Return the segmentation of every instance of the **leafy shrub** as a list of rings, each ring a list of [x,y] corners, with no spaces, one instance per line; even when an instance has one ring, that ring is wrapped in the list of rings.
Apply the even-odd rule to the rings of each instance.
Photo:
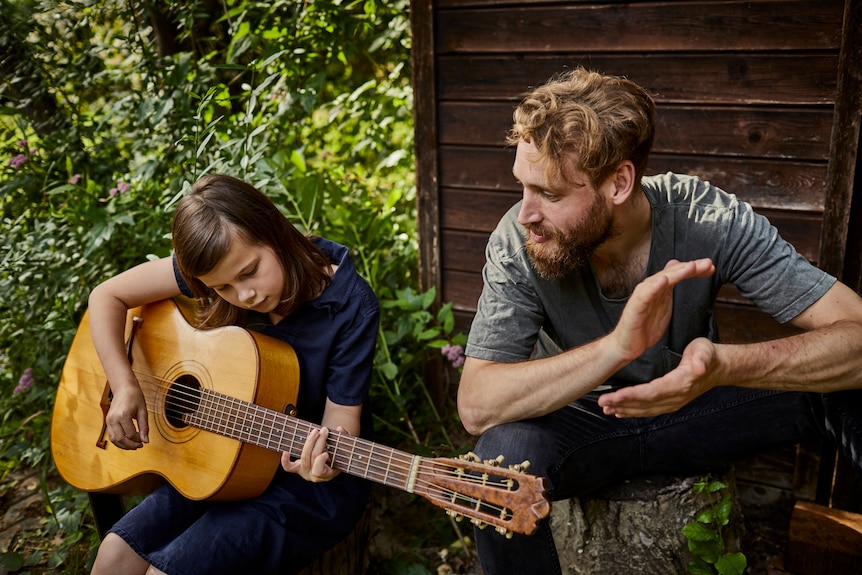
[[[170,254],[169,224],[174,203],[194,180],[209,172],[225,172],[246,179],[268,193],[300,229],[349,245],[359,270],[380,297],[383,311],[372,391],[381,440],[426,451],[458,449],[450,434],[459,425],[446,404],[425,384],[424,363],[445,348],[457,363],[464,336],[456,333],[450,306],[436,307],[437,295],[419,290],[413,166],[412,93],[409,83],[408,0],[390,2],[321,0],[314,2],[240,0],[148,3],[72,0],[57,2],[0,0],[6,26],[0,32],[0,159],[0,226],[4,238],[0,262],[0,403],[0,478],[19,466],[51,468],[48,431],[55,387],[69,346],[93,285],[147,258]],[[82,495],[61,486],[51,491],[49,533],[66,532],[66,542],[54,560],[58,566],[72,546],[97,540]]]

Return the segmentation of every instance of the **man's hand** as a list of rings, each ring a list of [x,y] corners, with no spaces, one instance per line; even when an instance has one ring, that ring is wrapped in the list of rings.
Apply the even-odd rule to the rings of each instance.
[[[650,382],[623,388],[600,396],[598,403],[606,415],[614,415],[619,418],[630,417],[646,417],[669,413],[677,410],[716,385],[715,373],[717,369],[716,350],[715,344],[706,338],[698,338],[690,343],[685,349],[679,366],[665,375]]]
[[[715,267],[710,259],[701,259],[687,262],[669,260],[663,270],[647,278],[637,285],[624,309],[617,325],[610,334],[623,355],[629,361],[633,361],[659,340],[667,330],[672,315],[674,287],[683,280],[698,277],[708,277],[714,273]]]

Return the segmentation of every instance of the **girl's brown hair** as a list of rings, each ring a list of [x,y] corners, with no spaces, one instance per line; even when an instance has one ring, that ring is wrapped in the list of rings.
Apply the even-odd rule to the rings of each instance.
[[[635,165],[637,184],[644,174],[650,150],[653,144],[655,107],[654,101],[643,88],[624,78],[604,75],[578,68],[552,79],[546,84],[535,89],[524,98],[513,114],[513,126],[507,138],[508,143],[515,145],[520,141],[533,142],[541,158],[548,158],[549,181],[566,178],[566,163],[574,157],[595,188],[603,183],[622,161],[629,160]]]
[[[272,248],[281,262],[286,278],[282,301],[274,312],[285,317],[298,306],[318,296],[331,281],[330,260],[311,240],[296,229],[269,199],[255,187],[239,179],[225,175],[207,175],[193,184],[188,194],[179,201],[173,220],[172,230],[174,252],[180,274],[198,301],[197,320],[200,326],[205,328],[242,323],[247,312],[230,304],[201,282],[198,278],[212,271],[227,253],[235,235],[254,245],[265,245]]]

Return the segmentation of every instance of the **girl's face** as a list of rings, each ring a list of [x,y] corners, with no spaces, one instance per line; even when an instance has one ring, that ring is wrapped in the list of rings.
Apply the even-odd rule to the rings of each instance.
[[[264,313],[271,313],[278,306],[285,288],[285,275],[281,262],[271,247],[261,244],[250,244],[235,233],[229,250],[212,271],[197,278],[218,294],[222,299],[235,306]]]

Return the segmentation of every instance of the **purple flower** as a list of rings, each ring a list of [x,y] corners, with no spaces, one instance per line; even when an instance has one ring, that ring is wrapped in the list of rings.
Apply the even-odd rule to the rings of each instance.
[[[9,160],[8,165],[12,167],[17,170],[22,165],[27,161],[27,156],[23,154],[19,154]]]
[[[23,149],[28,147],[28,142],[26,139],[22,139],[18,141],[18,147]]]
[[[77,185],[81,179],[81,174],[77,173],[76,173],[69,179],[68,183],[72,185]]]
[[[26,368],[19,380],[18,384],[13,391],[13,395],[19,394],[29,389],[33,386],[34,380],[32,370],[32,368]]]
[[[123,193],[129,191],[131,185],[125,182],[119,181],[117,186],[109,190],[109,194],[113,197],[119,193]]]
[[[458,368],[462,367],[465,361],[464,348],[459,345],[452,345],[446,344],[441,350],[441,354],[447,358],[454,368]]]

